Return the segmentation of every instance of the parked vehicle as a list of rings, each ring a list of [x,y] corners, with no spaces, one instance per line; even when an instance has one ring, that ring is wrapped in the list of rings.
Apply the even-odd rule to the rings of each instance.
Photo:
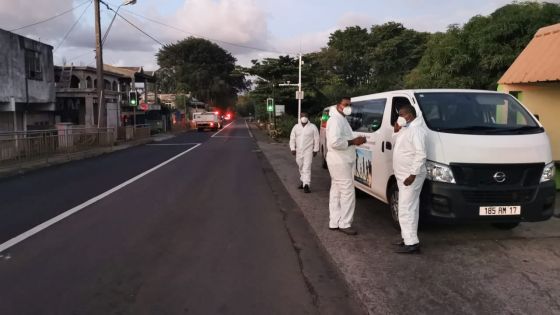
[[[355,176],[355,187],[390,205],[394,222],[398,227],[398,189],[393,172],[392,162],[393,154],[393,126],[398,116],[398,108],[404,104],[411,104],[427,127],[427,167],[428,175],[421,194],[421,219],[440,222],[490,222],[501,228],[513,228],[523,221],[540,221],[549,219],[553,215],[555,199],[554,166],[548,137],[539,121],[512,95],[490,91],[468,90],[402,90],[362,96],[352,98],[352,114],[347,118],[356,136],[366,136],[367,143],[357,148]],[[327,148],[322,137],[321,147]]]
[[[212,112],[205,112],[201,113],[194,113],[194,119],[195,127],[199,132],[205,130],[203,129],[208,129],[217,130],[222,128],[222,123],[220,118],[216,113]]]

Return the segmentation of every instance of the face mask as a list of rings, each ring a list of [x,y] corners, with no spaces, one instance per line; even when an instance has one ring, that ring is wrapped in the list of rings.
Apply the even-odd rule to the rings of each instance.
[[[309,121],[307,117],[301,117],[301,123],[305,124],[309,122],[307,121]]]
[[[343,113],[346,117],[347,116],[351,115],[352,111],[352,108],[350,106],[346,106],[345,108],[344,106]]]
[[[396,122],[400,127],[405,127],[409,124],[408,123],[404,117],[400,116],[399,116]]]

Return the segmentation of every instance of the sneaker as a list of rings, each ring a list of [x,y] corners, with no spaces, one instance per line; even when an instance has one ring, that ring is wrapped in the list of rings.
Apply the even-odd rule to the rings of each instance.
[[[309,185],[304,185],[304,187],[303,188],[305,193],[310,193],[310,190]]]
[[[418,242],[417,244],[409,245],[404,245],[395,250],[395,253],[404,254],[419,254],[420,252],[420,245]]]
[[[356,235],[358,234],[356,230],[351,227],[347,227],[349,228],[339,228],[339,231],[345,234],[350,235]]]

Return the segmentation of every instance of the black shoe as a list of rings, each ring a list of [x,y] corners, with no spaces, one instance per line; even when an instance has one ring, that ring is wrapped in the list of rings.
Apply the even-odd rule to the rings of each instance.
[[[310,190],[309,185],[304,185],[303,189],[305,193],[310,193]]]
[[[356,230],[351,227],[347,227],[349,228],[339,228],[339,231],[345,234],[350,235],[356,235],[358,234]]]
[[[394,240],[396,241],[392,242],[392,245],[399,246],[404,246],[405,244],[404,245],[404,240],[402,240],[402,238],[398,240]]]
[[[395,250],[395,253],[408,254],[419,254],[420,252],[420,245],[418,242],[417,244],[409,245],[404,245]]]
[[[297,188],[299,189],[303,189],[304,187],[303,183],[300,183],[298,187]]]

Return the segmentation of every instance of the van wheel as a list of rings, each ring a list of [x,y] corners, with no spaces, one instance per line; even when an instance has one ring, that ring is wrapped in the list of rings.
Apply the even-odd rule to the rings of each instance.
[[[398,187],[396,183],[397,182],[393,182],[390,187],[388,193],[388,197],[389,205],[392,217],[392,221],[393,225],[396,229],[400,231],[400,227],[398,215],[399,211],[398,209],[399,191]]]
[[[518,226],[519,224],[519,222],[509,222],[507,223],[493,223],[492,225],[496,228],[502,230],[510,230]]]

